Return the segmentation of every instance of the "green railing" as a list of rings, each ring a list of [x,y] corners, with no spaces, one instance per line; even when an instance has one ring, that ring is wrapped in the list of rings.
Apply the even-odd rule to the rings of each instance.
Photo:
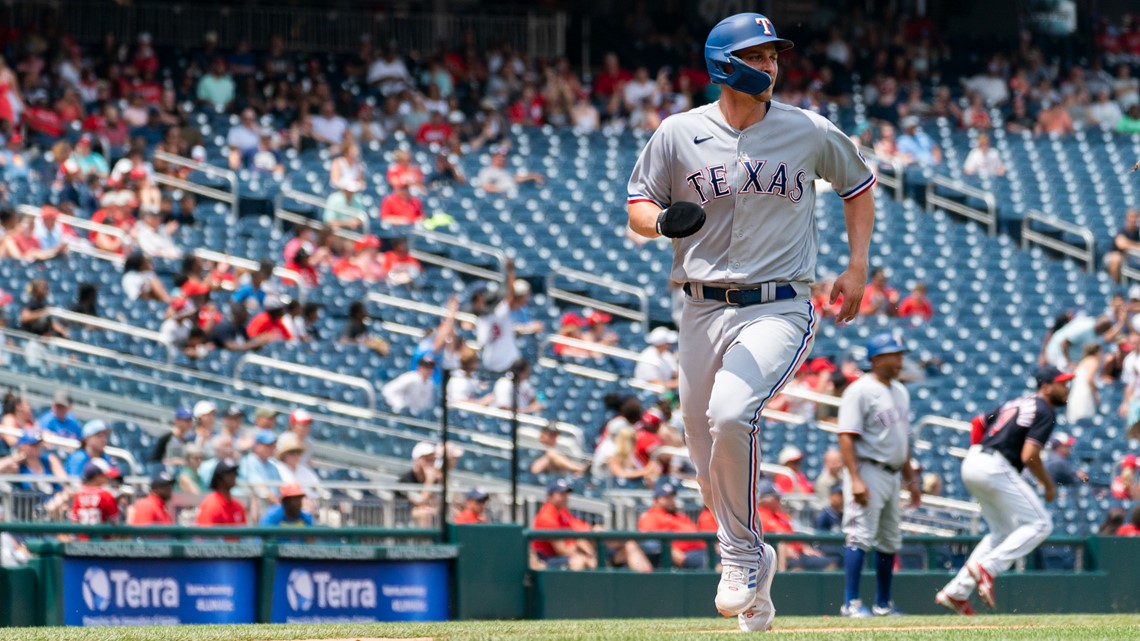
[[[714,544],[718,540],[714,532],[685,532],[598,531],[546,530],[527,529],[522,533],[528,543],[537,540],[582,539],[597,541],[612,541],[625,540],[662,542],[659,568],[663,570],[673,569],[671,554],[664,553],[668,545],[674,541],[704,541],[709,544],[707,548],[709,567],[713,567],[716,559]],[[927,567],[934,567],[937,548],[949,546],[974,546],[982,539],[979,535],[959,535],[946,537],[930,535],[914,535],[903,538],[903,545],[920,545],[925,548]],[[1087,552],[1088,538],[1072,536],[1058,536],[1047,539],[1041,546],[1054,546],[1071,547],[1076,551],[1075,571],[1085,571],[1095,569]],[[812,534],[797,533],[793,534],[764,534],[764,541],[775,544],[783,542],[841,544],[846,540],[843,534],[821,533]],[[1030,562],[1027,569],[1034,569]]]

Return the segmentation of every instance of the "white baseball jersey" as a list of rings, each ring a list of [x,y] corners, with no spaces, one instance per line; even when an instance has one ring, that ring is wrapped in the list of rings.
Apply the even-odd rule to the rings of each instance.
[[[850,385],[844,392],[841,398],[837,421],[840,434],[846,433],[859,435],[855,443],[857,457],[879,462],[894,468],[901,468],[906,461],[910,423],[909,419],[910,407],[909,393],[903,384],[892,380],[889,387],[871,374],[866,374]]]
[[[680,201],[696,202],[705,209],[708,219],[699,234],[674,240],[673,281],[682,282],[753,284],[772,282],[814,282],[819,237],[814,214],[815,196],[814,179],[826,178],[841,198],[851,199],[873,186],[875,176],[850,139],[829,121],[820,115],[774,101],[764,119],[744,130],[736,130],[725,121],[717,102],[666,118],[642,151],[628,183],[628,203],[652,202],[663,208]]]

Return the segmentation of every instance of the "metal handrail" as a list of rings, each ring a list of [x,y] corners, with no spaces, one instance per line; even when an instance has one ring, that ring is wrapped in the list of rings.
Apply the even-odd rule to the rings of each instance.
[[[888,165],[892,168],[893,175],[884,174],[880,172],[876,175],[876,179],[877,183],[885,187],[893,190],[896,200],[903,200],[905,196],[905,169],[903,164],[896,159],[887,159],[880,156],[871,148],[860,144],[859,151],[866,160],[874,160],[877,164]]]
[[[160,344],[168,352],[168,360],[173,360],[175,353],[173,346],[166,342],[161,333],[141,327],[115,321],[108,320],[95,316],[87,315],[56,307],[49,307],[46,311],[51,317],[66,321],[85,325],[108,331],[120,333]]]
[[[316,195],[298,191],[289,187],[285,187],[279,193],[275,207],[276,210],[291,211],[283,207],[283,202],[286,198],[294,201],[299,202],[319,208],[322,212],[326,209],[347,215],[360,221],[362,228],[368,230],[370,223],[370,219],[366,211],[353,207],[327,204],[325,200]]]
[[[241,377],[242,370],[251,365],[275,369],[309,377],[333,382],[363,390],[368,398],[368,410],[374,410],[376,406],[376,393],[372,383],[365,378],[345,375],[328,370],[288,362],[253,354],[245,354],[234,364],[234,374],[233,379],[236,386],[246,383]]]
[[[559,421],[551,421],[544,418],[519,412],[518,417],[519,425],[525,425],[541,429],[548,426],[556,427],[559,431],[571,435],[579,443],[584,443],[584,432],[579,426]],[[508,421],[512,416],[511,411],[477,404],[467,401],[455,401],[447,403],[449,408]]]
[[[60,213],[57,217],[58,222],[73,227],[114,237],[122,241],[127,241],[131,239],[129,234],[115,226],[98,223],[85,219]],[[28,205],[20,205],[17,210],[23,217],[42,218],[42,208]]]
[[[216,263],[225,263],[251,272],[256,271],[260,268],[260,263],[254,260],[203,248],[197,248],[192,251],[193,255],[204,260]],[[304,303],[308,288],[300,273],[282,266],[275,266],[272,273],[281,281],[289,280],[295,283],[298,291],[298,298]]]
[[[401,425],[421,430],[438,430],[439,424],[409,417],[378,412],[359,407],[312,397],[268,386],[259,386],[258,391],[265,397],[302,405],[315,406],[323,402],[329,411],[343,416],[321,415],[320,420],[336,427],[365,430],[388,437],[421,440],[423,435],[403,432],[383,426],[380,421],[387,422],[396,418]],[[136,356],[126,353],[59,338],[52,338],[51,346],[98,357],[112,358],[123,363],[162,372],[178,373],[183,378],[190,377],[198,386],[152,378],[147,382],[166,385],[173,389],[192,395],[200,392],[202,386],[232,384],[232,379]],[[452,426],[452,432],[468,435],[494,449],[480,450],[481,454],[502,457],[508,456],[503,450],[509,450],[509,442],[496,441],[485,433]],[[217,392],[210,395],[220,402],[243,404],[248,403],[248,399]],[[16,337],[25,340],[39,340],[38,336],[5,328],[0,330],[0,336]],[[70,367],[92,371],[100,368],[82,361],[69,363]],[[365,424],[344,422],[344,416],[371,421]],[[163,421],[167,417],[164,412],[160,417],[153,417],[154,421]],[[281,407],[274,407],[285,414],[288,410]],[[21,351],[19,346],[12,351]]]
[[[155,181],[162,184],[192,192],[230,204],[230,223],[236,222],[239,212],[239,186],[237,174],[233,171],[159,150],[154,152],[154,159],[198,171],[207,175],[221,178],[230,184],[231,192],[228,194],[219,190],[164,174],[155,173]]]
[[[1087,273],[1092,273],[1095,269],[1096,260],[1095,247],[1095,237],[1090,229],[1062,220],[1056,216],[1050,215],[1035,209],[1030,209],[1022,226],[1021,245],[1023,249],[1027,249],[1031,243],[1036,244],[1074,258],[1085,263]],[[1044,232],[1032,229],[1030,223],[1035,221],[1063,232],[1079,236],[1084,242],[1084,249],[1050,236]]]
[[[367,293],[367,299],[381,305],[395,307],[446,318],[451,313],[445,308],[440,306],[375,292]],[[465,312],[456,312],[455,317],[459,322],[475,324],[479,320],[476,315]]]
[[[649,305],[648,294],[644,288],[619,282],[609,276],[601,277],[589,273],[568,269],[553,270],[547,277],[546,293],[549,298],[566,301],[572,304],[587,306],[595,309],[643,323],[648,333]],[[633,311],[625,307],[568,291],[556,287],[556,280],[561,277],[604,287],[614,291],[632,294],[638,298],[640,305],[640,311]]]
[[[475,254],[488,255],[495,259],[499,266],[498,271],[488,270],[450,259],[443,258],[420,250],[412,250],[412,255],[425,262],[429,262],[500,283],[505,282],[507,257],[506,253],[502,250],[492,246],[473,242],[465,238],[417,227],[411,232],[415,236],[430,241],[461,248]]]
[[[70,451],[75,451],[81,447],[81,442],[71,438],[61,436],[45,431],[40,434],[44,442],[50,446],[64,449]],[[104,450],[106,454],[112,457],[126,461],[133,474],[139,471],[138,463],[134,457],[128,450],[108,445]],[[0,434],[19,438],[24,433],[22,428],[0,426]],[[23,474],[20,480],[39,480]]]
[[[505,253],[493,247],[470,242],[459,238],[423,229],[416,228],[409,231],[412,236],[464,248],[472,252],[492,255],[499,263],[500,267],[498,271],[491,270],[434,254],[420,249],[410,248],[409,252],[411,256],[422,262],[477,277],[502,282],[505,278]],[[325,228],[324,222],[281,208],[278,204],[273,215],[279,220],[288,222],[294,225],[302,225],[318,231]],[[366,235],[341,228],[333,229],[333,235],[354,243]]]
[[[990,236],[997,234],[997,205],[996,198],[990,193],[943,175],[934,175],[927,186],[926,195],[926,208],[928,212],[932,211],[937,207],[956,213],[979,222],[985,225]],[[972,197],[982,200],[986,205],[985,211],[958,202],[948,197],[939,195],[935,192],[937,187],[942,187],[955,191],[964,196]]]
[[[920,450],[930,450],[934,445],[929,441],[920,439],[919,435],[923,429],[929,426],[938,426],[970,433],[972,428],[970,423],[963,421],[940,416],[926,415],[915,422],[913,429],[914,436],[913,438],[914,448]],[[968,452],[966,448],[949,447],[947,451],[951,455],[960,458],[964,458]]]

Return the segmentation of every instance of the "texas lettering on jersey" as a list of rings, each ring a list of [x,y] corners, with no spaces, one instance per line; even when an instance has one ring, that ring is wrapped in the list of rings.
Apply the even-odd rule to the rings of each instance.
[[[740,160],[745,179],[734,191],[732,186],[728,184],[728,169],[725,163],[707,166],[686,175],[686,181],[701,205],[705,205],[711,200],[733,195],[752,194],[767,194],[789,199],[792,203],[798,203],[804,194],[804,186],[808,176],[808,170],[802,169],[790,170],[785,162],[770,163],[766,160]],[[771,164],[774,168],[769,172],[764,172],[765,167]]]

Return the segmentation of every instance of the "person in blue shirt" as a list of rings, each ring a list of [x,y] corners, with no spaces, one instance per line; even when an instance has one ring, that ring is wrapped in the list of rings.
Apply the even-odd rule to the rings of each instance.
[[[303,510],[303,503],[305,495],[304,491],[299,484],[285,484],[280,487],[281,503],[269,509],[262,517],[259,524],[263,526],[277,526],[310,527],[314,524],[313,516]]]
[[[87,463],[94,459],[107,460],[104,451],[108,443],[110,432],[110,428],[104,421],[96,419],[84,424],[81,435],[81,447],[72,453],[68,458],[65,465],[68,476],[77,477],[82,476],[83,470]]]
[[[70,411],[72,403],[67,391],[59,390],[54,394],[51,408],[37,419],[37,423],[40,429],[61,436],[78,440],[82,439],[82,426]]]
[[[273,457],[278,436],[271,430],[261,430],[256,433],[251,451],[246,454],[241,460],[238,471],[238,478],[250,486],[257,495],[276,503],[277,499],[277,488],[267,484],[272,483],[280,483],[282,479],[276,461]]]
[[[938,165],[942,160],[942,151],[927,134],[918,128],[918,118],[914,116],[903,117],[901,124],[904,134],[897,139],[897,153],[904,158],[907,164],[917,164],[924,167]]]

